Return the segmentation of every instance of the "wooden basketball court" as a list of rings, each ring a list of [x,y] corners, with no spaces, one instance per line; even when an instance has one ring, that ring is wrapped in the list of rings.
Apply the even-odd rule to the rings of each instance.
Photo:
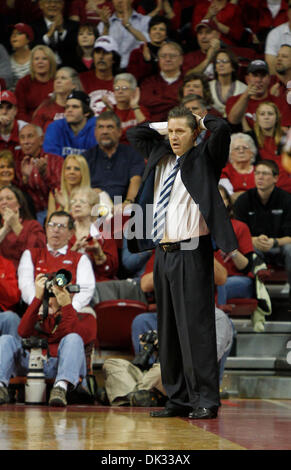
[[[0,406],[0,450],[78,450],[97,451],[120,450],[124,451],[143,450],[149,451],[166,450],[182,451],[187,450],[291,450],[290,432],[291,424],[291,400],[278,400],[230,399],[223,400],[218,419],[212,420],[192,420],[185,418],[150,418],[148,408],[106,407],[95,405],[72,405],[64,409],[45,406],[33,406],[18,404]]]

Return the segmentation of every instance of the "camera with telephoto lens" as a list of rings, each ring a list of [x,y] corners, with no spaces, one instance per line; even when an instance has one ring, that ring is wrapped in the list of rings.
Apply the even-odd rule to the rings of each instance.
[[[64,269],[60,269],[60,270],[54,273],[46,273],[45,275],[47,279],[46,283],[45,284],[45,288],[50,294],[50,296],[54,296],[52,289],[51,291],[52,286],[56,285],[60,287],[66,287],[67,291],[70,293],[76,293],[80,292],[80,286],[76,284],[72,285],[72,284],[68,285],[71,281],[72,277],[72,275],[70,271]]]
[[[29,350],[29,358],[28,371],[27,378],[25,386],[25,403],[32,405],[38,404],[38,405],[46,403],[46,385],[44,371],[44,362],[46,359],[46,355],[43,354],[43,350],[47,351],[48,347],[48,342],[46,339],[37,337],[31,337],[27,338],[22,338],[22,348]]]
[[[140,343],[144,343],[142,346],[143,348],[135,357],[132,362],[132,364],[138,367],[142,370],[147,370],[150,366],[149,361],[153,353],[158,350],[158,345],[157,341],[158,337],[156,331],[149,330],[140,337]]]

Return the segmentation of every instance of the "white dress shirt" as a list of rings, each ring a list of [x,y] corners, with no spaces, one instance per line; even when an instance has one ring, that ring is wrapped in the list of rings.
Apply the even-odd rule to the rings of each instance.
[[[80,292],[73,295],[72,305],[77,312],[89,304],[93,296],[96,282],[91,262],[87,255],[82,255],[77,266],[76,278],[76,282],[80,287]],[[22,254],[18,268],[18,278],[19,288],[21,292],[22,300],[29,305],[35,297],[35,277],[34,266],[32,260],[30,250],[25,250]],[[66,254],[68,249],[67,245],[57,251],[61,254]],[[48,244],[47,247],[50,252],[54,251]]]

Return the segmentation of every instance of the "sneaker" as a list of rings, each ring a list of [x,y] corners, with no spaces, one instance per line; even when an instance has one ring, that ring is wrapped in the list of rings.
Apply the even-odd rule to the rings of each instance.
[[[65,407],[67,404],[66,395],[66,391],[64,388],[60,387],[53,387],[51,391],[49,401],[49,405],[52,406]]]
[[[5,386],[1,386],[0,389],[0,405],[2,404],[6,404],[10,402],[9,394],[8,392],[8,388]]]

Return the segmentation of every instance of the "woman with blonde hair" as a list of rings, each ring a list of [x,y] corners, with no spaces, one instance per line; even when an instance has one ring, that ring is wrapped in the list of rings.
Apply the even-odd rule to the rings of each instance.
[[[82,155],[76,154],[68,155],[64,161],[62,169],[60,188],[49,194],[48,207],[48,219],[50,214],[56,210],[61,210],[70,211],[70,199],[72,191],[76,188],[91,188],[90,171],[86,160]],[[101,202],[113,208],[113,204],[109,196],[105,192],[98,188],[94,188],[94,192],[98,194]]]
[[[257,148],[259,160],[264,160],[266,159],[275,161],[279,168],[279,177],[276,186],[290,193],[291,193],[291,179],[289,174],[282,165],[282,154],[286,138],[286,137],[281,125],[281,117],[280,112],[275,103],[266,101],[261,103],[260,103],[256,110],[256,117],[253,131],[247,132],[253,139]]]
[[[76,187],[72,190],[70,200],[70,212],[74,220],[74,234],[69,242],[69,246],[72,251],[77,251],[81,253],[87,253],[91,260],[95,275],[96,281],[100,281],[113,279],[116,275],[118,267],[118,252],[116,243],[113,237],[109,237],[103,236],[94,223],[96,219],[95,213],[100,203],[99,194],[93,188],[84,186],[85,187]]]
[[[53,88],[57,65],[55,55],[51,49],[44,45],[37,45],[31,50],[30,69],[30,73],[19,80],[18,80],[15,91],[18,105],[18,118],[26,121],[31,122],[32,114],[42,102],[45,99],[53,92]]]

